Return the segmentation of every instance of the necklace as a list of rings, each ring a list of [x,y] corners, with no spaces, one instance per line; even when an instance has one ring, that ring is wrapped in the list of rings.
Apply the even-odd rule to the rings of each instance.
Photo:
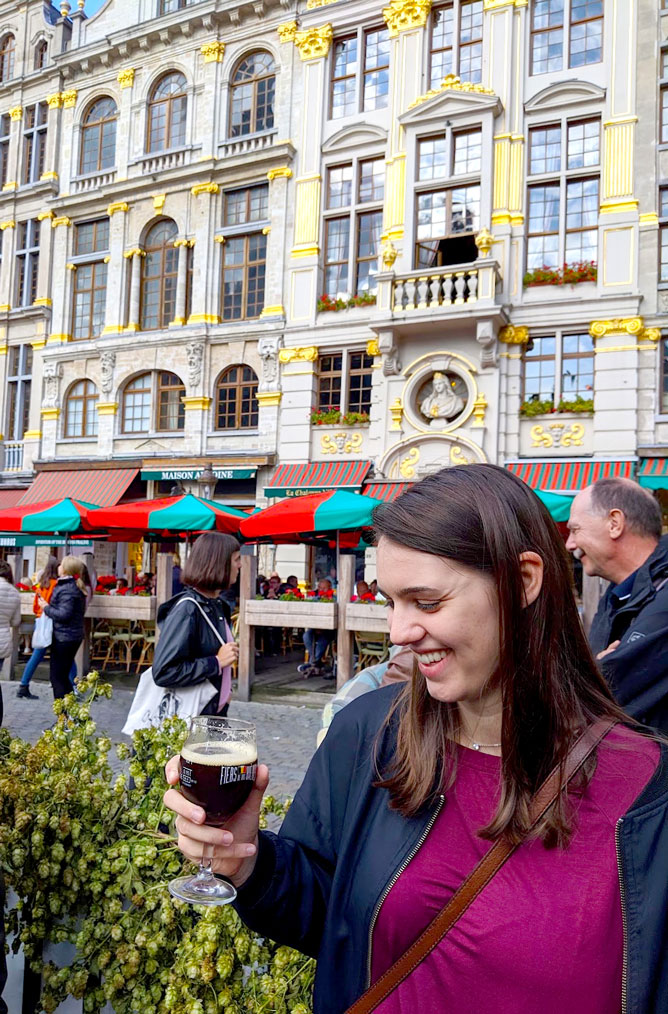
[[[492,743],[484,744],[486,743],[481,743],[471,740],[471,745],[474,750],[478,751],[484,748],[501,748],[502,744],[500,743]]]

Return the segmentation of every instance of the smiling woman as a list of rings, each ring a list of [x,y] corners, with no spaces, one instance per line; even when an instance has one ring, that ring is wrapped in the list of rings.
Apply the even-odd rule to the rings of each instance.
[[[512,1014],[540,1014],[659,1014],[668,1010],[668,759],[652,736],[641,735],[613,701],[589,651],[576,610],[565,546],[546,509],[528,487],[503,468],[477,464],[441,470],[375,511],[379,583],[388,596],[391,640],[410,648],[416,658],[413,679],[359,696],[335,717],[277,836],[258,829],[259,804],[269,776],[261,764],[252,796],[221,831],[201,826],[205,816],[170,788],[164,802],[177,812],[180,849],[194,861],[212,845],[214,870],[230,878],[239,890],[235,908],[252,929],[318,957],[314,1003],[315,1014],[470,1010]],[[453,920],[449,903],[480,869],[481,891]],[[430,947],[413,951],[413,945],[440,916],[447,932],[436,931]],[[178,757],[166,769],[171,785],[178,781]],[[488,872],[493,853],[506,855],[504,864]],[[555,794],[544,792],[550,771]],[[403,974],[394,970],[409,951]]]

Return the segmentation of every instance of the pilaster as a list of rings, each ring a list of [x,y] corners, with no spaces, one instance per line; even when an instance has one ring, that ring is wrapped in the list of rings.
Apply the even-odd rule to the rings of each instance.
[[[16,228],[13,218],[0,222],[0,230],[2,234],[2,257],[0,267],[0,312],[8,310],[14,302],[14,294],[12,290],[12,267],[15,262],[14,253]]]
[[[71,190],[71,176],[78,174],[78,165],[73,148],[75,143],[74,118],[78,94],[75,89],[70,89],[61,93],[62,109],[60,116],[60,136],[58,142],[58,157],[61,173],[60,188],[62,193],[69,194]]]
[[[132,130],[133,126],[132,119],[132,103],[135,90],[135,82],[136,72],[134,68],[124,68],[117,73],[117,80],[120,86],[120,97],[118,127],[116,137],[116,165],[118,174],[117,178],[121,180],[127,178],[128,163],[131,156]]]
[[[59,161],[58,154],[60,149],[59,137],[62,102],[62,93],[57,92],[47,96],[46,100],[48,107],[45,166],[41,179],[58,179]]]
[[[37,215],[40,225],[37,294],[36,304],[51,308],[52,302],[51,292],[52,284],[52,262],[53,231],[51,227],[52,221],[55,217],[53,211],[43,211]]]
[[[264,230],[267,235],[267,242],[264,308],[261,314],[261,318],[272,317],[285,317],[283,289],[287,235],[286,223],[288,214],[288,189],[292,171],[289,167],[281,167],[270,170],[267,174],[269,185],[269,202],[270,226]]]
[[[174,320],[170,322],[170,326],[183,326],[186,322],[187,271],[188,263],[189,249],[194,245],[192,240],[182,239],[178,239],[174,241],[174,247],[178,249],[178,265],[176,299]]]
[[[74,270],[70,269],[63,271],[61,283],[53,286],[52,301],[51,332],[47,340],[47,344],[59,344],[69,341],[71,337],[71,306]],[[64,216],[43,220],[42,228],[50,225],[52,230],[51,247],[53,264],[64,265],[68,263],[70,219]]]
[[[293,348],[284,348],[279,351],[278,358],[281,365],[281,381],[282,395],[280,419],[280,443],[282,459],[288,461],[308,461],[310,456],[310,413],[316,390],[318,352],[315,346]]]
[[[97,453],[100,458],[111,458],[113,454],[114,435],[115,435],[117,423],[117,415],[119,408],[118,403],[113,401],[107,402],[102,402],[98,401],[96,408],[98,415],[98,440]]]
[[[215,230],[216,207],[214,198],[219,192],[218,184],[211,182],[198,184],[191,188],[191,218],[195,232],[194,243],[192,289],[192,306],[188,323],[218,323],[220,319],[218,298],[219,288],[216,275],[217,247],[212,240]]]
[[[125,322],[127,309],[126,305],[125,272],[125,261],[123,255],[126,239],[126,229],[127,215],[129,208],[127,202],[116,202],[108,206],[107,211],[110,222],[110,239],[109,266],[107,274],[107,293],[105,319],[105,326],[101,334],[117,333],[122,330]]]
[[[220,122],[220,107],[223,94],[228,97],[227,83],[222,76],[222,65],[226,47],[224,42],[220,40],[211,40],[201,45],[200,52],[203,63],[201,77],[201,91],[198,96],[198,103],[201,109],[206,109],[209,122],[216,125]],[[218,134],[216,130],[211,129],[206,132],[207,143],[212,145],[211,152],[205,148],[202,152],[202,159],[213,158],[217,157],[216,145],[218,140]],[[227,133],[229,137],[229,128]]]
[[[2,188],[3,192],[10,192],[18,189],[20,177],[21,146],[23,110],[22,106],[15,106],[9,110],[11,122],[7,179]]]
[[[124,253],[124,258],[128,260],[131,264],[130,287],[130,294],[128,320],[125,330],[135,332],[140,330],[140,310],[141,280],[142,260],[145,256],[145,252],[139,248],[134,248]]]

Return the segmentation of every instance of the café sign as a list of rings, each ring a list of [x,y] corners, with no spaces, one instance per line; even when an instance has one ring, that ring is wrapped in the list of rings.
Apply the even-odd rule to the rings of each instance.
[[[204,468],[197,468],[188,469],[141,470],[141,480],[178,481],[196,481],[203,472]],[[256,474],[256,468],[218,468],[214,467],[213,471],[217,480],[247,479],[254,478]]]

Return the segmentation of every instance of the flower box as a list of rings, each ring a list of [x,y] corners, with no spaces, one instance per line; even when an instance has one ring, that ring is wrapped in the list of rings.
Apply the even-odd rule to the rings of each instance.
[[[351,602],[346,605],[345,614],[345,626],[347,630],[388,633],[388,610],[386,606],[381,604],[367,604],[359,602]]]
[[[147,621],[155,619],[156,611],[156,596],[120,596],[94,595],[85,612],[86,618],[99,619],[126,619],[130,621]],[[21,613],[24,618],[35,618],[33,611],[34,592],[21,593]]]
[[[323,294],[317,301],[317,312],[338,312],[350,308],[357,307],[376,306],[376,295],[364,292],[348,298],[335,298],[331,297],[327,294]]]
[[[244,619],[247,625],[258,626],[294,627],[324,629],[336,629],[338,622],[338,606],[336,602],[300,601],[293,602],[276,599],[266,599],[262,600],[248,599],[243,604]]]
[[[545,266],[526,272],[523,278],[524,287],[574,285],[583,282],[597,282],[597,264],[593,261],[588,262],[564,263],[561,267],[553,268]]]

